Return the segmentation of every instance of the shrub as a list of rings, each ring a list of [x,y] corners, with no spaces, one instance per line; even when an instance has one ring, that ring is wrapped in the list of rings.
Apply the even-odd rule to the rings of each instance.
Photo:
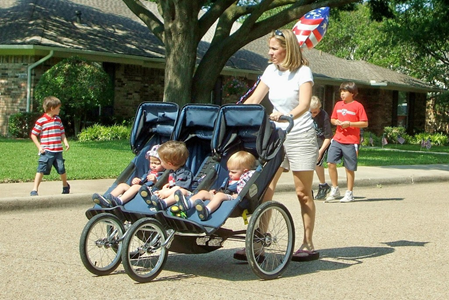
[[[223,87],[223,92],[224,96],[228,96],[233,95],[242,96],[248,89],[248,85],[245,81],[240,79],[236,77],[230,77],[224,82]]]
[[[446,145],[447,144],[449,139],[448,136],[442,133],[436,133],[431,136],[431,140],[432,144],[440,146]]]
[[[35,90],[35,97],[41,105],[46,96],[54,96],[59,98],[62,102],[61,111],[61,118],[74,126],[75,134],[78,134],[81,127],[82,121],[87,120],[88,112],[93,110],[97,110],[100,105],[104,107],[112,103],[113,95],[112,83],[109,76],[103,69],[100,63],[89,61],[77,56],[73,56],[63,60],[56,64],[44,73],[39,80]]]
[[[41,113],[35,112],[24,112],[11,115],[9,119],[9,123],[8,127],[9,135],[15,138],[26,138],[30,136],[31,131],[34,126],[35,121],[40,117]]]
[[[128,139],[130,138],[131,128],[130,126],[118,125],[108,126],[108,127],[97,124],[93,124],[95,125],[85,128],[78,136],[79,142],[94,141],[107,141]]]
[[[370,132],[366,131],[364,131],[362,135],[363,137],[363,141],[361,138],[361,145],[364,146],[377,146],[381,145],[381,138]],[[372,139],[370,141],[370,137]],[[372,143],[371,145],[371,141],[372,140]]]
[[[398,138],[401,137],[404,139],[404,144],[409,143],[411,139],[411,137],[406,133],[406,129],[403,127],[384,127],[384,133],[385,137],[389,143],[393,143],[398,144]]]
[[[445,135],[441,133],[432,134],[428,133],[419,133],[414,136],[414,139],[413,144],[420,144],[424,141],[430,140],[433,146],[434,145],[441,146],[447,144],[449,140],[448,136]]]

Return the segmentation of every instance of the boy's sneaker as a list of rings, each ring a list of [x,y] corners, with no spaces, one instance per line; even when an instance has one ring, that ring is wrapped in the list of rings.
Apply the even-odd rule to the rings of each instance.
[[[70,184],[69,186],[68,182],[66,187],[63,187],[62,194],[69,194],[70,192]]]
[[[103,196],[97,193],[95,193],[92,195],[92,199],[94,203],[99,205],[104,208],[110,208],[111,206],[111,202]]]
[[[122,206],[123,204],[123,202],[119,198],[109,194],[108,200],[109,199],[112,206],[114,207],[118,206]]]
[[[186,213],[183,211],[181,209],[178,205],[173,205],[170,207],[170,211],[172,214],[174,216],[186,219],[187,217]]]
[[[327,194],[331,191],[331,187],[326,183],[324,184],[319,184],[319,187],[318,192],[315,198],[315,200],[322,200],[326,199]]]
[[[152,194],[150,203],[149,205],[155,208],[157,212],[158,211],[163,210],[163,208],[162,199],[161,199],[155,195],[153,195]],[[146,203],[148,204],[148,202]]]
[[[30,192],[30,196],[38,196],[38,192],[35,190],[33,190]]]
[[[343,203],[349,202],[353,202],[354,200],[353,192],[348,190],[347,190],[344,197],[339,201]]]
[[[188,211],[191,207],[191,204],[189,200],[183,194],[181,190],[177,190],[174,194],[174,197],[177,203],[176,205],[178,206],[180,210],[184,211]]]
[[[205,204],[201,199],[197,199],[195,202],[195,208],[197,212],[199,218],[203,221],[207,220],[209,217],[210,213]]]
[[[325,201],[326,202],[334,200],[339,197],[340,197],[340,193],[338,185],[337,187],[331,187],[331,190],[328,196]]]
[[[142,185],[142,186],[139,191],[139,193],[144,200],[148,205],[152,205],[151,201],[151,197],[153,196],[149,189],[148,189],[146,185]]]

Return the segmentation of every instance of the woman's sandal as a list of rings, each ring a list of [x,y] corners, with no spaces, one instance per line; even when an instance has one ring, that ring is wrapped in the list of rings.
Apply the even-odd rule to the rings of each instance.
[[[310,250],[302,249],[301,248],[295,252],[292,257],[292,261],[296,261],[300,262],[316,260],[319,259],[320,255],[319,252],[318,252],[314,250]]]

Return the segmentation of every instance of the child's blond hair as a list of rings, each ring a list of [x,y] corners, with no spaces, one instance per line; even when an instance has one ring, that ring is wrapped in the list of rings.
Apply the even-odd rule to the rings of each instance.
[[[256,166],[256,158],[250,153],[246,151],[239,151],[230,156],[230,157],[227,162],[227,165],[228,169],[246,169],[251,170],[255,168]]]
[[[316,96],[312,96],[311,99],[310,105],[310,109],[317,109],[321,108],[322,105],[320,99]]]
[[[52,96],[47,96],[49,97],[44,98],[43,105],[44,112],[49,112],[50,110],[55,108],[61,105],[61,101],[56,97]]]

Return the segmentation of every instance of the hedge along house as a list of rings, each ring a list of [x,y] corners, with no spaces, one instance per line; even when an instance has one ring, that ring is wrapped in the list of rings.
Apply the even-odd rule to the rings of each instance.
[[[123,117],[133,117],[138,103],[145,101],[161,101],[163,97],[164,63],[164,46],[151,33],[148,29],[126,6],[121,0],[96,1],[92,0],[1,0],[0,8],[0,135],[7,135],[9,116],[18,112],[39,111],[33,100],[33,90],[41,75],[52,66],[64,58],[76,55],[101,63],[114,82],[114,103],[112,108],[99,108],[98,112],[119,115]],[[355,81],[359,87],[359,94],[357,98],[366,108],[369,119],[369,131],[380,134],[385,126],[405,126],[410,133],[414,130],[423,131],[425,127],[426,96],[433,88],[413,78],[360,61],[347,61],[316,50],[305,50],[304,55],[309,60],[315,79],[314,94],[320,97],[326,110],[330,113],[334,104],[339,98],[339,86],[342,81]],[[230,76],[244,79],[249,83],[254,82],[267,66],[267,38],[261,38],[247,45],[232,56],[222,71],[222,75],[211,98],[211,102],[221,103],[222,99],[221,87],[222,80]],[[210,30],[203,38],[197,56],[201,57],[213,35]],[[143,1],[151,10],[157,12],[154,3]]]

